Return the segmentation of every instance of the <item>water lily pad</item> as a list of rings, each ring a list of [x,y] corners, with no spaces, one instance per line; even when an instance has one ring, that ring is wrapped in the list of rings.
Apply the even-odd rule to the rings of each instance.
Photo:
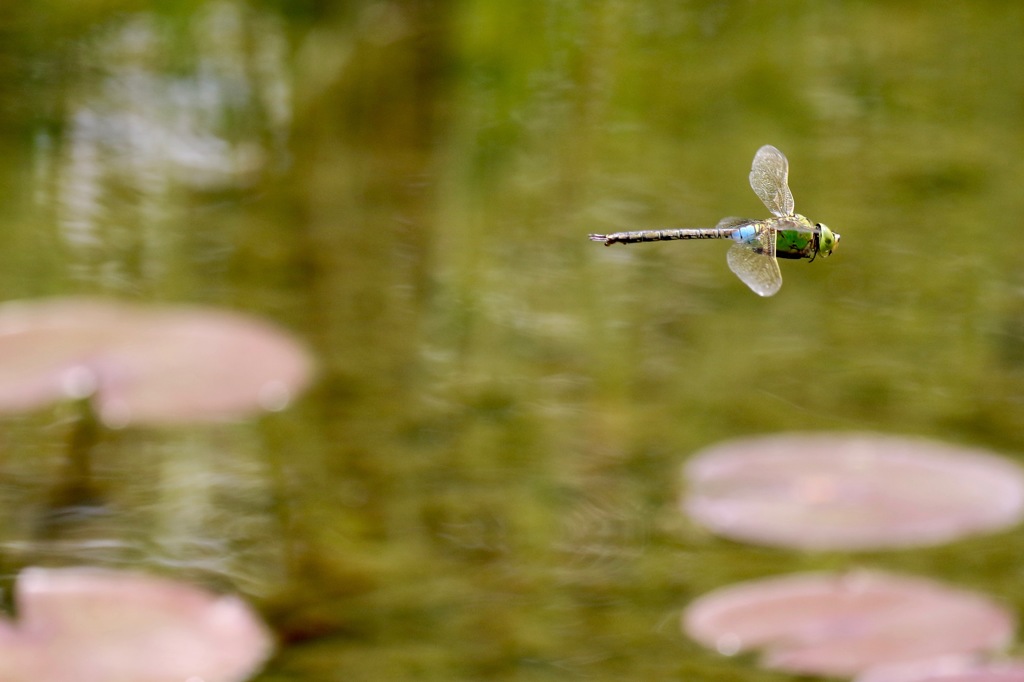
[[[0,306],[0,412],[25,412],[62,399],[91,397],[99,417],[109,426],[213,421],[239,418],[264,410],[282,409],[307,385],[311,375],[310,355],[291,335],[261,320],[232,312],[193,306],[147,306],[86,297],[12,302]]]
[[[1024,662],[1017,660],[981,661],[974,657],[954,657],[934,659],[898,665],[888,665],[872,667],[857,676],[854,682],[1024,682]]]
[[[182,583],[127,572],[93,569],[32,569],[21,572],[15,590],[17,622],[0,622],[0,678],[6,682],[178,682],[201,680],[205,682],[233,682],[248,679],[271,653],[273,643],[265,627],[238,597],[218,596]]]
[[[708,449],[691,460],[685,468],[689,486],[682,506],[695,521],[722,536],[757,544],[817,550],[864,550],[936,545],[980,532],[990,532],[1018,523],[1024,510],[1024,473],[1019,466],[999,456],[975,449],[956,447],[928,440],[863,434],[843,435],[796,434],[732,441]]]
[[[999,649],[1011,641],[1016,623],[1011,613],[986,597],[929,580],[870,571],[858,571],[840,574],[820,573],[797,574],[742,583],[713,591],[690,604],[683,616],[683,629],[691,638],[726,655],[762,649],[764,666],[803,674],[852,676],[873,666],[971,654]]]

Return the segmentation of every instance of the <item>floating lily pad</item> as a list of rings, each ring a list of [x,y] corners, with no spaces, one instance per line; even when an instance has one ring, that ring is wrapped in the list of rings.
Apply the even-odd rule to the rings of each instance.
[[[742,583],[713,591],[690,604],[683,616],[683,629],[691,638],[726,655],[762,649],[764,666],[803,674],[851,676],[874,666],[942,657],[955,657],[999,649],[1011,641],[1015,626],[1012,614],[986,597],[929,580],[870,571],[858,571],[840,574],[819,573],[797,574]]]
[[[1011,461],[977,449],[956,447],[928,440],[868,435],[792,435],[731,441],[705,450],[689,462],[685,470],[689,485],[683,505],[690,517],[716,534],[750,543],[815,550],[868,550],[936,545],[981,532],[991,532],[1018,523],[1024,511],[1024,471]]]
[[[290,334],[255,318],[221,310],[191,306],[147,306],[100,299],[66,298],[0,304],[0,412],[14,413],[28,411],[60,400],[90,397],[101,420],[109,426],[227,420],[243,417],[260,411],[283,409],[307,384],[311,375],[311,357]]]
[[[94,569],[25,569],[17,579],[15,595],[17,622],[0,622],[0,679],[9,682],[160,682],[200,680],[207,682],[236,682],[250,677],[272,652],[272,641],[265,627],[239,598],[215,595],[182,583],[132,573]]]
[[[1009,660],[990,662],[979,661],[972,657],[934,659],[899,665],[876,666],[867,670],[856,677],[855,682],[1024,682],[1024,662]]]

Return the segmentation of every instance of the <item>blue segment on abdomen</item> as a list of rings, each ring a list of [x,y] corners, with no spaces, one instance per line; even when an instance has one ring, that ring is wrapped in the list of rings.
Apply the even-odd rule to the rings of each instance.
[[[733,240],[740,242],[747,242],[752,240],[756,234],[756,228],[753,226],[746,226],[739,229],[731,235],[730,235]]]

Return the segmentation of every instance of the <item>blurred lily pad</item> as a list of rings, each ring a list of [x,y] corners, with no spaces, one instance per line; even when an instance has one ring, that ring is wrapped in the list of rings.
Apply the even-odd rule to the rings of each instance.
[[[728,655],[751,650],[763,650],[762,662],[764,666],[802,674],[850,676],[878,665],[910,662],[941,657],[957,657],[1000,649],[1012,640],[1016,622],[1010,611],[982,595],[921,578],[870,571],[855,571],[847,573],[804,573],[757,580],[717,589],[688,605],[683,617],[683,631],[699,643]]]
[[[269,632],[244,602],[234,596],[219,596],[179,582],[126,572],[85,568],[57,569],[31,568],[19,574],[15,592],[17,622],[0,622],[0,678],[7,682],[159,682],[198,680],[205,682],[237,682],[248,678],[269,656],[273,647]]]
[[[974,657],[944,657],[906,664],[877,666],[867,670],[856,677],[854,682],[1024,682],[1024,662],[1017,660],[982,661]]]
[[[144,305],[94,298],[61,298],[12,302],[0,305],[0,412],[15,413],[32,410],[59,400],[90,398],[102,422],[115,428],[129,424],[157,424],[236,419],[264,410],[283,410],[308,383],[313,370],[309,353],[292,335],[262,320],[229,311],[193,306]]]
[[[936,545],[981,532],[990,532],[1017,524],[1024,512],[1024,473],[1018,465],[992,453],[928,440],[865,434],[791,434],[731,441],[707,449],[688,462],[685,472],[689,484],[682,506],[691,518],[718,535],[756,544],[815,550],[871,550]]]

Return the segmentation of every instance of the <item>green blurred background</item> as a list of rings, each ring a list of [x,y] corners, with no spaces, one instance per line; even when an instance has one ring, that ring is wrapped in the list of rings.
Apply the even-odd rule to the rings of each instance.
[[[0,279],[5,299],[90,293],[147,301],[191,301],[243,310],[278,321],[311,344],[321,364],[318,382],[291,411],[236,426],[107,433],[96,467],[110,512],[42,523],[68,436],[66,409],[6,420],[0,438],[0,533],[10,574],[29,561],[131,565],[243,592],[263,611],[282,639],[282,650],[259,680],[784,680],[700,649],[679,633],[679,611],[693,596],[731,581],[792,570],[872,565],[937,575],[1024,607],[1019,530],[927,551],[849,556],[751,548],[712,538],[680,517],[681,464],[699,448],[732,437],[792,430],[881,431],[1024,453],[1024,272],[1013,231],[1024,210],[1024,6],[1016,3],[484,0],[403,2],[46,0],[0,8]],[[725,215],[766,215],[746,181],[753,153],[765,143],[785,151],[798,211],[844,235],[829,260],[781,263],[785,283],[778,296],[761,300],[732,275],[717,241],[605,248],[586,240],[588,232],[712,225]]]

